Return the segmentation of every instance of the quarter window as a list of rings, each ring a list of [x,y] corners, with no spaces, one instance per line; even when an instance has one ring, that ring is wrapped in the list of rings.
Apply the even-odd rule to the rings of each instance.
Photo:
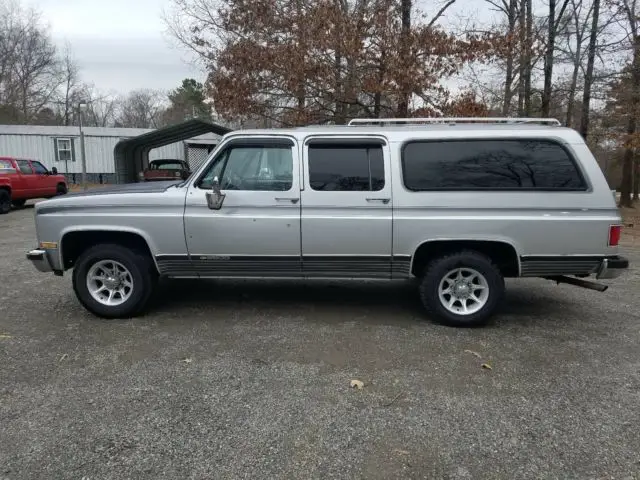
[[[221,190],[270,191],[287,191],[292,188],[293,176],[293,165],[292,148],[288,145],[266,145],[248,144],[244,145],[231,146],[220,154],[209,167],[201,181],[199,187],[205,189],[212,188],[214,178],[218,177]]]
[[[383,189],[385,184],[384,165],[382,146],[378,144],[359,144],[341,143],[329,144],[321,143],[315,144],[311,143],[308,148],[309,180],[312,189],[318,191],[378,191]]]
[[[70,161],[74,161],[72,148],[72,144],[71,139],[67,138],[56,138],[56,160],[61,162]]]
[[[543,140],[523,140],[480,140],[458,141],[412,142],[405,145],[402,154],[403,176],[404,184],[408,189],[416,191],[441,190],[516,190],[520,189],[559,191],[578,191],[587,189],[583,178],[570,155],[564,148],[555,142]]]

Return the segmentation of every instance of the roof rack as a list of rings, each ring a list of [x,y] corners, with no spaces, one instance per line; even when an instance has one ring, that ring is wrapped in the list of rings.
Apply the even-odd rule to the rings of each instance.
[[[464,123],[503,124],[536,124],[556,126],[562,126],[558,119],[548,118],[489,117],[452,117],[448,118],[430,117],[428,118],[360,118],[352,119],[347,125],[352,126],[377,125],[411,125],[434,124],[447,124],[452,125]]]

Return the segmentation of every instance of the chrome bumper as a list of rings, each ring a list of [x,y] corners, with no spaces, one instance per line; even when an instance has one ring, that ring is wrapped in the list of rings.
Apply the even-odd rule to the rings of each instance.
[[[596,273],[596,279],[611,279],[619,277],[629,266],[629,260],[623,257],[618,256],[603,259]]]
[[[53,269],[51,265],[46,251],[41,249],[36,249],[28,252],[26,256],[28,260],[30,260],[38,271],[43,272],[52,272]]]

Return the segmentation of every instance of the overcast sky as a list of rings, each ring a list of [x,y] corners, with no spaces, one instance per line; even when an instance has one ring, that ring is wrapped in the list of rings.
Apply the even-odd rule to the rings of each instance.
[[[170,0],[22,0],[24,4],[34,6],[42,13],[43,21],[49,24],[54,39],[62,47],[68,42],[81,69],[82,81],[95,84],[100,91],[125,93],[133,89],[144,88],[167,90],[177,87],[185,77],[191,77],[203,82],[205,76],[204,72],[189,62],[188,54],[183,50],[177,48],[168,35],[162,19],[162,11],[170,6]],[[458,0],[438,23],[460,26],[462,16],[476,21],[480,18],[490,16],[485,3],[479,0]],[[431,16],[437,11],[445,0],[418,0],[413,3]]]
[[[23,0],[25,4],[34,6],[42,12],[43,20],[50,25],[52,34],[56,42],[62,46],[68,41],[80,67],[83,81],[95,84],[98,89],[105,91],[115,90],[122,93],[139,88],[149,88],[166,90],[177,87],[185,77],[194,77],[202,82],[204,73],[187,62],[188,58],[185,52],[176,48],[165,33],[165,27],[161,18],[162,10],[169,5],[169,0]]]

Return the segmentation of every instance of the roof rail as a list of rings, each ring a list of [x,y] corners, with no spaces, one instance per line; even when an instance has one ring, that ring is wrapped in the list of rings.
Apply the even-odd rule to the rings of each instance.
[[[348,124],[349,126],[378,125],[411,125],[434,124],[448,124],[453,125],[463,123],[502,124],[538,124],[556,126],[562,126],[558,119],[548,118],[489,117],[430,117],[428,118],[360,118],[352,119]]]

